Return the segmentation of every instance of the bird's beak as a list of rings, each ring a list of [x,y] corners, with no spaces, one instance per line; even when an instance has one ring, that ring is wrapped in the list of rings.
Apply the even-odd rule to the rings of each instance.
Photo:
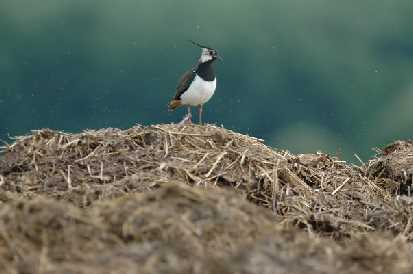
[[[216,57],[218,60],[223,61],[223,58],[219,55],[217,53]]]

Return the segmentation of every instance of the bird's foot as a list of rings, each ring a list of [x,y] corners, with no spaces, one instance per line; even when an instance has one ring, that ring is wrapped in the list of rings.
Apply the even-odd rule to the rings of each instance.
[[[179,123],[180,125],[187,124],[192,124],[192,116],[189,112],[188,114],[183,117],[183,118]]]

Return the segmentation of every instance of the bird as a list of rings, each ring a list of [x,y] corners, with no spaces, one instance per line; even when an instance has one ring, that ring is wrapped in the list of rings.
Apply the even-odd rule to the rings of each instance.
[[[213,66],[214,61],[222,59],[216,50],[210,47],[202,45],[194,41],[190,40],[191,43],[201,48],[201,54],[196,65],[192,69],[187,71],[181,77],[176,88],[176,96],[169,102],[168,109],[172,111],[181,106],[187,106],[187,114],[181,123],[192,123],[191,107],[198,107],[198,112],[199,124],[202,124],[203,105],[211,99],[216,89],[216,84],[217,82]]]

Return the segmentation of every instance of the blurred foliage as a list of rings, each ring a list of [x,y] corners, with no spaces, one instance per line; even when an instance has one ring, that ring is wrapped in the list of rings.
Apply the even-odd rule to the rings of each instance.
[[[188,43],[187,39],[193,39],[217,48],[225,60],[217,64],[218,88],[215,96],[206,106],[205,118],[209,122],[263,138],[271,145],[299,152],[329,151],[353,161],[355,152],[366,159],[371,153],[371,147],[379,146],[394,139],[411,137],[413,132],[412,122],[413,82],[411,75],[413,68],[413,2],[400,0],[388,1],[365,1],[289,0],[272,1],[230,0],[226,1],[152,0],[45,0],[41,2],[17,0],[2,0],[0,4],[0,31],[2,38],[0,45],[0,138],[27,133],[31,129],[48,127],[70,131],[78,131],[85,128],[118,127],[125,128],[137,123],[147,124],[175,122],[182,117],[184,110],[168,114],[166,107],[167,102],[174,94],[177,80],[182,72],[192,66],[198,57],[199,50]]]

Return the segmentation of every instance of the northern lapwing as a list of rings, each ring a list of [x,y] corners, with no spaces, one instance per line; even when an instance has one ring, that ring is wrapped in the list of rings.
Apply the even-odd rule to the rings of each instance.
[[[216,87],[216,78],[213,66],[213,62],[218,59],[222,59],[218,54],[216,50],[192,41],[191,42],[202,49],[201,55],[196,66],[182,75],[176,89],[176,95],[170,102],[168,107],[171,111],[181,106],[187,106],[188,112],[184,119],[181,123],[191,122],[192,115],[191,114],[191,106],[198,106],[199,123],[202,124],[202,118],[203,106],[214,94]]]

